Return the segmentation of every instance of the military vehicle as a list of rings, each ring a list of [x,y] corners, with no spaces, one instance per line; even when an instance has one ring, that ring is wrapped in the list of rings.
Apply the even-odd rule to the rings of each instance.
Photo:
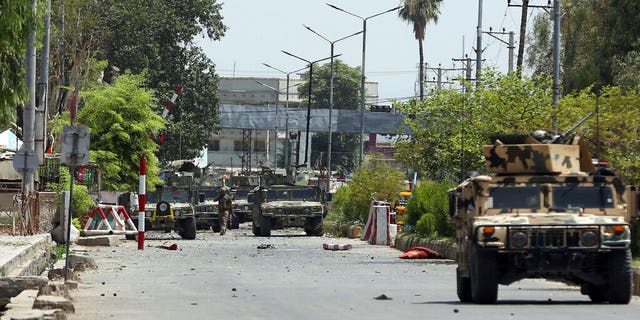
[[[196,213],[194,203],[197,203],[197,196],[192,187],[193,185],[194,173],[187,170],[174,170],[183,166],[183,163],[174,162],[170,167],[164,169],[161,173],[165,183],[156,186],[156,190],[147,192],[145,196],[146,200],[145,207],[145,230],[161,230],[168,232],[175,230],[184,239],[195,239],[196,235]],[[131,197],[134,192],[129,192],[123,194],[118,197],[118,203],[129,209],[135,221],[139,209],[137,204],[131,202]],[[127,239],[133,239],[135,235],[127,235]]]
[[[314,236],[319,236],[323,234],[323,220],[326,213],[325,205],[326,199],[324,192],[317,186],[307,186],[308,175],[296,173],[292,170],[288,170],[287,175],[277,174],[267,167],[263,167],[260,176],[260,184],[248,194],[247,199],[252,215],[252,228],[255,236],[270,236],[272,229],[281,229],[289,227],[302,227],[307,235]]]
[[[257,175],[242,175],[238,176],[231,176],[231,191],[233,198],[233,211],[232,215],[237,222],[240,223],[252,221],[251,208],[247,200],[248,195],[255,187],[259,185],[260,177]]]
[[[632,272],[630,244],[630,220],[638,217],[638,197],[635,188],[627,185],[617,176],[599,174],[594,168],[589,152],[579,137],[563,134],[544,143],[530,135],[493,137],[493,145],[484,146],[483,150],[489,175],[477,175],[469,178],[449,192],[450,219],[456,226],[457,295],[461,301],[488,304],[496,302],[498,295],[498,285],[508,285],[525,278],[542,278],[580,285],[582,294],[588,295],[593,302],[608,302],[614,304],[628,304],[632,296]]]

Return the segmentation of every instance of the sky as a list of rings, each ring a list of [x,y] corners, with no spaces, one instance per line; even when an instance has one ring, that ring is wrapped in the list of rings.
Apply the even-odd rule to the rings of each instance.
[[[226,0],[222,5],[223,23],[229,28],[222,40],[198,39],[199,44],[216,65],[217,74],[224,77],[285,77],[280,73],[266,67],[261,63],[266,63],[286,72],[297,70],[305,67],[306,63],[283,53],[284,50],[310,61],[318,60],[330,56],[330,43],[306,29],[304,24],[331,41],[348,36],[363,29],[363,23],[361,19],[329,7],[328,3],[365,18],[398,6],[401,1],[363,0]],[[412,26],[398,17],[397,10],[367,19],[365,55],[365,74],[368,81],[378,82],[380,103],[385,102],[389,99],[404,99],[417,95],[418,43],[414,36]],[[479,0],[444,0],[441,5],[438,22],[427,25],[424,46],[425,63],[431,68],[443,68],[458,69],[463,67],[461,63],[451,60],[468,54],[475,66]],[[514,65],[518,44],[521,7],[508,7],[507,0],[483,0],[482,17],[482,31],[515,31]],[[507,73],[509,53],[508,45],[484,33],[482,38],[483,56],[483,67],[493,67]],[[338,59],[351,66],[358,67],[362,65],[362,34],[339,41],[334,44],[334,54],[342,54]],[[462,71],[443,72],[443,80],[458,78]],[[529,21],[533,21],[533,15],[540,13],[542,9],[529,9]],[[428,70],[427,78],[432,79],[437,76],[435,71]],[[531,4],[545,5],[547,1],[532,0]],[[495,35],[508,43],[508,35]],[[520,4],[520,0],[511,0],[512,4]]]

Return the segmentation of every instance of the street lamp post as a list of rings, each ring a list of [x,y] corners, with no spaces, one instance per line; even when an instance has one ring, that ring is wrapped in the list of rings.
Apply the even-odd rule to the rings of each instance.
[[[364,146],[363,142],[364,128],[364,120],[365,92],[365,63],[366,41],[366,28],[367,20],[374,17],[390,12],[400,9],[403,6],[399,6],[367,17],[362,17],[331,4],[328,3],[326,4],[332,8],[350,15],[358,18],[363,21],[363,28],[362,32],[363,36],[362,47],[362,63],[361,70],[362,74],[361,81],[361,96],[360,113],[361,111],[360,120],[360,142],[359,161],[359,165],[362,165],[363,161]]]
[[[288,55],[308,63],[309,65],[309,77],[308,100],[307,112],[306,127],[306,133],[305,156],[305,162],[308,168],[310,168],[310,163],[308,157],[310,150],[309,145],[310,147],[310,136],[309,132],[310,120],[311,114],[310,116],[311,104],[312,85],[313,67],[314,64],[325,60],[331,59],[340,55],[332,56],[312,61],[305,59],[293,54],[286,51],[282,50],[282,52]]]
[[[286,91],[285,114],[285,129],[286,133],[285,142],[286,146],[285,159],[285,168],[287,168],[289,164],[289,135],[288,131],[289,113],[289,88],[291,87],[289,84],[290,79],[290,75],[306,69],[306,67],[296,70],[290,72],[286,72],[270,65],[266,63],[262,63],[264,66],[282,73],[286,75]],[[277,124],[278,126],[277,109],[276,111],[276,136],[277,134]]]
[[[341,41],[359,34],[363,33],[363,31],[360,31],[333,41],[331,41],[325,37],[308,26],[304,25],[304,27],[321,38],[326,41],[330,44],[330,54],[331,58],[330,65],[330,105],[328,119],[328,144],[327,171],[327,175],[326,192],[330,191],[331,166],[332,150],[332,112],[334,105],[333,93],[334,89],[334,63],[333,65],[334,47],[335,43]]]

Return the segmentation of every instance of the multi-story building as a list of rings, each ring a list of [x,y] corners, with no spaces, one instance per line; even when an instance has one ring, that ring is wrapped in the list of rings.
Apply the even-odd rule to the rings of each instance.
[[[287,80],[276,78],[242,77],[234,78],[222,77],[220,81],[219,88],[221,127],[220,132],[211,136],[207,154],[208,162],[217,167],[229,167],[238,171],[250,168],[256,168],[261,165],[275,166],[277,159],[288,159],[290,164],[303,164],[305,160],[306,148],[306,124],[307,101],[302,101],[299,96],[297,86],[303,82],[301,79],[289,79],[289,93],[287,95]],[[378,84],[374,82],[366,82],[366,102],[378,100]],[[254,119],[261,119],[253,128],[247,128],[247,124],[242,120],[244,116],[250,116]],[[285,154],[287,142],[290,142],[290,153]],[[314,118],[314,122],[324,120]],[[255,113],[250,115],[237,113]]]

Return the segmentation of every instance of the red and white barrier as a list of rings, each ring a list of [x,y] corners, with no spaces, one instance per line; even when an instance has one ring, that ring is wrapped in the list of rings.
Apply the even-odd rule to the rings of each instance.
[[[392,223],[391,211],[391,207],[388,202],[380,201],[372,201],[367,221],[364,232],[362,233],[361,240],[367,240],[369,244],[378,245],[394,245],[393,240],[397,232],[397,227]]]
[[[139,179],[138,212],[138,250],[143,250],[144,248],[145,217],[146,195],[146,157],[142,154],[140,161],[140,175]]]
[[[178,86],[167,105],[166,106],[162,114],[162,118],[166,119],[167,116],[173,107],[178,96],[181,92],[183,88],[182,85],[178,85]]]
[[[85,224],[84,229],[85,234],[90,235],[126,234],[137,234],[138,230],[137,230],[124,206],[98,205],[91,213]]]

